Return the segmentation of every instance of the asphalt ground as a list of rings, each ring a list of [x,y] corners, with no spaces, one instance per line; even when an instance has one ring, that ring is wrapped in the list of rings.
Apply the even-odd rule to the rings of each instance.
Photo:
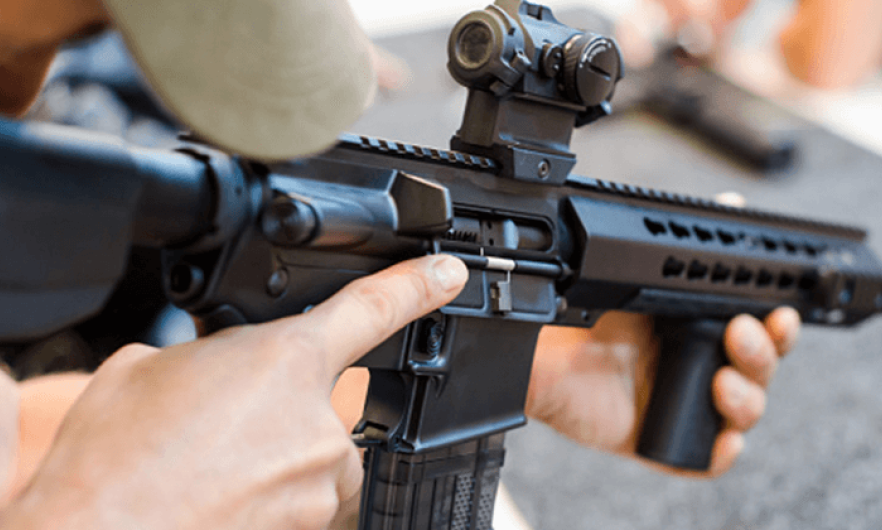
[[[854,329],[836,330],[805,327],[799,344],[783,362],[769,391],[769,403],[765,417],[747,436],[745,452],[731,472],[714,481],[698,481],[665,475],[628,460],[579,447],[537,422],[510,434],[503,479],[526,518],[537,529],[726,529],[830,529],[882,529],[882,317]],[[696,138],[646,115],[632,114],[607,119],[575,132],[572,147],[579,159],[575,173],[706,197],[725,191],[739,192],[752,207],[858,225],[870,230],[870,247],[882,255],[882,158],[765,103],[750,102],[754,112],[775,127],[792,132],[799,143],[799,156],[792,171],[767,176],[711,149]],[[352,128],[353,132],[444,148],[460,122],[465,93],[445,72],[447,29],[390,38],[380,43],[411,65],[413,78],[407,89],[395,94],[381,94],[376,105]],[[574,13],[560,18],[590,27],[581,14]]]

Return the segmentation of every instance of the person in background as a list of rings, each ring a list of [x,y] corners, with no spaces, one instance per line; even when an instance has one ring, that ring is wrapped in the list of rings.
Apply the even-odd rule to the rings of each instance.
[[[777,37],[784,63],[795,78],[813,86],[830,89],[846,88],[863,80],[882,66],[882,2],[875,0],[798,0],[793,15]],[[706,53],[710,54],[722,42],[733,25],[752,4],[752,0],[640,0],[634,10],[619,23],[618,38],[634,66],[650,63],[653,52],[653,42],[673,35],[682,30],[698,33]]]
[[[308,313],[263,324],[232,328],[198,340],[163,349],[133,344],[115,353],[92,375],[70,374],[17,383],[0,373],[0,485],[6,499],[0,510],[0,527],[11,530],[46,528],[254,529],[259,528],[319,529],[352,520],[354,502],[363,477],[358,454],[348,435],[364,404],[365,371],[349,371],[333,383],[345,368],[405,324],[453,300],[465,283],[468,272],[460,260],[447,256],[426,256],[355,281]],[[113,24],[119,26],[159,97],[183,122],[215,144],[251,157],[272,159],[302,156],[328,146],[368,103],[373,92],[372,49],[343,1],[307,2],[300,0],[157,0],[150,2],[82,0],[0,0],[0,113],[21,116],[35,96],[56,49],[66,40]],[[637,428],[652,385],[650,370],[658,353],[650,318],[610,312],[591,331],[547,327],[540,336],[527,403],[527,414],[586,446],[634,458]],[[724,341],[731,364],[716,374],[712,396],[727,425],[716,441],[710,473],[698,476],[717,476],[730,468],[745,444],[743,436],[763,415],[767,389],[781,356],[791,349],[799,332],[799,317],[793,309],[780,308],[762,322],[745,315],[731,320]]]

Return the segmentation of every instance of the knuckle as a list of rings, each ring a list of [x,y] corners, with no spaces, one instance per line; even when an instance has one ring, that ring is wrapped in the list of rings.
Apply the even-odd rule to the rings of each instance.
[[[761,375],[761,379],[765,379],[771,375],[775,365],[775,360],[771,353],[771,352],[764,350],[749,359],[751,371],[757,372]]]
[[[280,359],[284,358],[286,353],[299,351],[299,346],[298,341],[287,333],[272,329],[268,329],[267,332],[254,334],[247,338],[247,348],[250,353],[249,356],[254,365],[273,366],[277,365]]]
[[[361,456],[356,448],[352,446],[349,456],[346,461],[345,468],[338,484],[338,499],[349,499],[356,495],[361,488],[363,480],[363,468]]]
[[[764,414],[766,410],[767,400],[764,392],[760,390],[757,390],[755,398],[752,400],[751,413],[753,418],[755,418],[753,424],[760,420]]]
[[[272,330],[272,332],[259,334],[257,340],[258,347],[270,354],[281,354],[292,351],[300,351],[309,346],[308,342],[303,340],[303,336],[300,329],[294,328],[295,329]]]
[[[284,375],[302,391],[314,388],[313,385],[322,384],[323,380],[321,371],[324,366],[323,360],[325,353],[321,330],[305,324],[299,317],[290,317],[284,321],[276,321],[255,325],[247,332],[241,329],[226,345],[228,350],[248,351],[248,355],[244,359],[240,359],[242,366],[248,366],[255,374],[273,372]]]
[[[765,368],[764,375],[762,383],[764,387],[769,385],[775,374],[777,370],[778,364],[777,359],[773,357]]]
[[[766,404],[765,392],[757,388],[752,388],[748,393],[748,399],[745,399],[736,412],[738,426],[743,430],[747,430],[753,428],[763,416],[765,412]]]
[[[329,450],[329,460],[338,471],[350,462],[353,454],[357,454],[357,450],[355,446],[340,424],[336,422],[337,431],[327,443]]]
[[[414,298],[419,304],[418,308],[421,312],[428,306],[432,304],[436,290],[434,282],[429,280],[424,274],[410,274],[406,276],[409,289],[414,294]]]
[[[399,301],[390,290],[381,285],[370,282],[359,280],[353,287],[351,294],[353,299],[360,307],[365,317],[373,327],[383,331],[389,331],[399,319],[402,311]]]
[[[309,352],[317,349],[321,342],[316,339],[320,331],[309,326],[298,316],[284,322],[278,321],[264,324],[261,332],[252,334],[248,341],[253,341],[256,346],[265,350],[269,353],[284,355],[294,352]]]
[[[253,329],[255,325],[247,324],[238,325],[227,327],[210,334],[214,338],[221,338],[237,340],[249,335],[249,331]],[[200,324],[204,324],[201,321]]]
[[[110,356],[105,363],[105,367],[120,369],[124,367],[132,365],[140,359],[156,351],[153,347],[138,343],[132,343],[123,347]]]
[[[311,530],[322,530],[326,529],[336,514],[340,504],[339,500],[333,488],[323,487],[321,494],[314,495],[308,506],[303,507],[297,517],[295,528],[301,528]]]
[[[339,510],[344,493],[356,492],[361,484],[350,484],[352,477],[361,477],[349,469],[358,458],[358,453],[341,424],[329,418],[313,426],[313,443],[299,456],[306,465],[300,469],[300,474],[309,478],[308,494],[298,506],[291,519],[294,528],[303,529],[326,529]]]
[[[768,385],[773,377],[777,367],[777,361],[776,356],[773,351],[768,351],[764,350],[762,353],[755,356],[751,360],[747,375],[753,380],[764,387]]]
[[[323,421],[315,426],[314,438],[310,458],[316,468],[328,473],[335,473],[351,460],[353,453],[357,454],[356,448],[338,417],[332,410],[325,417]]]

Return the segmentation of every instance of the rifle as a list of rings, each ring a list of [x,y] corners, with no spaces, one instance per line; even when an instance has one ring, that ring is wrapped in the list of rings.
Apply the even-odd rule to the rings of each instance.
[[[710,378],[724,362],[721,338],[726,321],[740,312],[762,317],[781,304],[795,307],[808,325],[851,326],[882,311],[882,268],[860,229],[723,205],[705,200],[570,174],[576,158],[568,149],[572,129],[605,116],[623,65],[613,40],[560,25],[547,7],[513,0],[498,0],[495,5],[467,15],[454,27],[449,43],[450,73],[470,90],[463,121],[449,151],[345,134],[330,151],[305,159],[274,163],[243,159],[190,139],[173,151],[135,148],[117,140],[57,126],[0,122],[0,149],[4,153],[0,216],[5,247],[18,249],[0,263],[0,338],[21,341],[50,333],[99,311],[120,277],[131,244],[162,248],[162,280],[167,298],[200,319],[208,331],[305,312],[353,280],[408,258],[442,251],[458,256],[470,267],[470,281],[454,302],[404,328],[358,362],[372,373],[364,415],[353,436],[366,451],[360,529],[489,529],[504,451],[504,432],[525,424],[524,404],[537,335],[546,324],[589,327],[607,310],[622,310],[655,315],[661,346],[659,370],[638,446],[640,455],[674,466],[705,470],[720,423],[710,397]]]

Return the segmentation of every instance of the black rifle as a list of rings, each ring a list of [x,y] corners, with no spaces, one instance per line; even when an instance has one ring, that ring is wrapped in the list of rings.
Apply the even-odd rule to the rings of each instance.
[[[568,148],[572,129],[610,113],[609,101],[623,65],[613,40],[560,25],[546,7],[513,0],[500,0],[494,5],[466,16],[455,27],[449,40],[450,73],[470,89],[463,124],[447,151],[345,134],[331,151],[306,159],[273,164],[243,159],[191,141],[175,151],[133,148],[119,141],[58,126],[0,122],[2,248],[13,249],[0,263],[0,339],[22,341],[47,334],[99,311],[121,275],[131,244],[162,247],[162,275],[167,298],[201,319],[208,331],[300,313],[329,297],[349,282],[407,258],[442,252],[462,258],[472,274],[457,300],[404,328],[358,362],[372,372],[365,412],[353,437],[366,451],[360,529],[489,529],[503,455],[503,432],[525,424],[524,405],[536,338],[545,324],[590,327],[605,310],[621,310],[655,315],[661,342],[660,368],[639,443],[639,454],[675,466],[704,470],[721,423],[710,396],[711,377],[724,362],[721,339],[726,320],[742,312],[762,317],[781,304],[795,307],[808,324],[850,326],[882,310],[882,268],[859,229],[727,206],[699,199],[569,174],[576,160]]]

